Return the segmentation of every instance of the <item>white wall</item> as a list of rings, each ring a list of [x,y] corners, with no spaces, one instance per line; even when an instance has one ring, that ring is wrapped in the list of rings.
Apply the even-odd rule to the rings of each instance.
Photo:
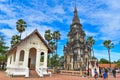
[[[29,57],[33,59],[33,61],[31,63],[36,64],[33,62],[36,62],[35,59],[36,60],[40,60],[41,59],[36,59],[34,55],[30,55],[29,52],[29,50],[32,48],[36,48],[34,49],[39,50],[37,51],[36,52],[36,56],[38,52],[39,51],[39,53],[44,52],[45,56],[45,58],[43,58],[46,59],[46,60],[45,60],[44,61],[45,65],[43,65],[47,67],[47,57],[48,51],[47,47],[46,47],[39,37],[35,34],[31,36],[20,44],[17,48],[18,52],[19,50],[19,54],[21,50],[24,50],[25,52],[24,56],[26,57],[23,59],[26,60],[28,59],[24,59],[26,58],[30,58]],[[18,62],[19,64],[19,59],[15,59],[18,60],[14,62],[14,54],[9,55],[8,57],[12,56],[12,64],[10,64],[8,65],[15,66],[19,66]],[[28,63],[28,61],[26,62],[25,60],[24,62],[23,66],[26,66],[27,67],[26,63],[27,65]],[[37,62],[38,63],[35,65],[40,64],[38,62],[39,62],[41,61],[37,61]],[[17,55],[18,53],[16,54],[18,58],[19,57],[21,56]],[[25,54],[28,53],[28,55]],[[8,60],[9,62],[9,59]],[[16,64],[18,65],[15,65]]]

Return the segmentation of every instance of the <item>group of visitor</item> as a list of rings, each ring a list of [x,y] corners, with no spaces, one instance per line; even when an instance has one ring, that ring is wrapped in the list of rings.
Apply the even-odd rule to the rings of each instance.
[[[111,69],[113,70],[105,68],[104,67],[103,72],[101,69],[100,67],[99,72],[99,76],[98,73],[96,69],[94,69],[94,76],[95,80],[97,80],[98,77],[100,77],[104,79],[105,80],[108,78],[108,72],[112,72],[114,78],[116,78],[116,68]]]

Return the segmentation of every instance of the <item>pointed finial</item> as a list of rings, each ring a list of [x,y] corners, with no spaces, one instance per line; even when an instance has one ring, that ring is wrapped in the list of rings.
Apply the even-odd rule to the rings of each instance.
[[[74,0],[74,4],[76,8],[76,0]]]
[[[75,1],[74,4],[75,8],[74,6],[74,12],[77,12],[76,4],[76,0],[73,1]]]
[[[72,24],[76,23],[80,23],[80,21],[78,16],[76,4],[76,0],[74,0],[75,2],[74,12],[74,16],[73,19]]]

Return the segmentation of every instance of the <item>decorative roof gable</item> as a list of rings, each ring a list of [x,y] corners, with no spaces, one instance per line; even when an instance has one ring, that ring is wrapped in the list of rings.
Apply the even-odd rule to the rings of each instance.
[[[36,28],[31,34],[27,36],[14,46],[6,53],[8,53],[12,51],[14,51],[12,50],[17,48],[17,46],[18,46],[24,41],[28,39],[28,38],[34,34],[36,34],[44,44],[48,49],[48,53],[51,53],[52,51],[52,50],[47,44],[43,38],[40,34]]]

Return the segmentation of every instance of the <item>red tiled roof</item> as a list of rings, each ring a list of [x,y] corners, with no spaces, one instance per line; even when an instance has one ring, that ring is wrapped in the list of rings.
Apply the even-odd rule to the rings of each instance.
[[[104,68],[105,67],[110,68],[110,64],[98,64],[99,67]],[[116,67],[116,64],[111,64],[112,69],[113,68]]]

